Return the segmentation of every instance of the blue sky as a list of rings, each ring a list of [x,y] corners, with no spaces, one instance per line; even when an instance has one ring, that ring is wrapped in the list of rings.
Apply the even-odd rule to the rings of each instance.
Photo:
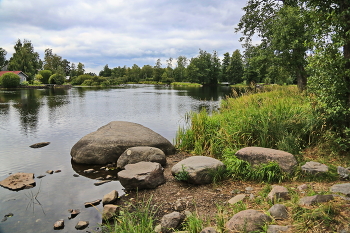
[[[235,49],[242,49],[241,44],[238,40],[241,34],[235,34],[234,29],[243,13],[242,8],[246,5],[246,0],[133,0],[32,0],[0,0],[0,46],[8,52],[7,58],[9,59],[14,51],[13,46],[18,39],[29,39],[43,60],[45,48],[51,48],[53,52],[74,63],[82,62],[85,66],[85,71],[98,73],[106,63],[111,68],[125,65],[131,67],[134,63],[141,67],[147,64],[154,66],[159,57],[164,66],[169,56],[175,59],[180,55],[189,58],[197,56],[200,49],[210,52],[217,51],[220,57],[226,52],[232,53]]]

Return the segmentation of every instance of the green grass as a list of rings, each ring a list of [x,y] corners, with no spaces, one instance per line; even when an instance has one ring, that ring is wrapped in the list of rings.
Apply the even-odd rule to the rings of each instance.
[[[181,86],[196,87],[201,87],[202,85],[197,83],[183,82],[175,82],[171,83],[171,85],[176,86]]]
[[[103,227],[103,232],[108,233],[112,232],[119,233],[148,233],[154,231],[155,221],[155,215],[157,211],[156,207],[151,205],[151,199],[147,200],[136,200],[135,204],[130,202],[128,206],[121,209],[119,216],[116,216],[113,223],[106,222]]]
[[[305,95],[299,93],[296,87],[270,87],[265,90],[266,92],[254,94],[248,94],[235,98],[228,98],[222,102],[220,112],[214,112],[211,116],[204,110],[198,113],[193,112],[189,114],[190,121],[188,125],[177,132],[176,141],[176,146],[181,150],[189,151],[198,154],[203,154],[219,158],[226,147],[237,150],[247,146],[258,146],[283,150],[293,154],[297,154],[306,146],[313,142],[315,137],[314,133],[317,122],[315,118],[311,113],[311,108]],[[266,91],[267,89],[271,89],[271,91]]]

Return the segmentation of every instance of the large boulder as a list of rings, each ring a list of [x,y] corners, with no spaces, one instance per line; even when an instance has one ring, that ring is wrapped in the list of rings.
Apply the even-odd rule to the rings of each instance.
[[[106,125],[80,139],[71,149],[71,156],[73,161],[77,163],[92,164],[102,164],[115,163],[123,152],[130,147],[141,146],[147,146],[159,148],[167,155],[174,154],[175,152],[175,147],[165,138],[150,129],[139,124],[121,121],[113,121]]]
[[[253,165],[257,165],[271,162],[275,162],[278,163],[281,169],[286,172],[291,172],[296,165],[297,165],[297,161],[294,155],[284,151],[267,148],[259,147],[246,147],[236,152],[236,157],[240,159],[248,162]]]
[[[220,169],[225,168],[225,165],[220,161],[216,159],[210,157],[204,156],[191,156],[181,161],[173,166],[171,171],[174,176],[179,176],[182,174],[186,174],[186,179],[183,181],[194,184],[207,184],[213,182],[213,174]]]
[[[271,217],[263,213],[256,210],[250,209],[247,210],[244,210],[239,212],[232,217],[225,225],[226,229],[230,232],[248,232],[259,231],[264,225],[265,224],[273,220],[272,219]]]
[[[166,165],[166,156],[163,151],[158,148],[153,147],[149,147],[142,146],[138,147],[133,147],[126,150],[119,158],[117,162],[117,168],[122,169],[124,169],[125,165],[129,164],[133,164],[144,161],[147,162],[155,162],[159,163],[163,166]]]
[[[164,170],[162,166],[158,163],[146,162],[140,162],[135,164],[129,164],[125,166],[125,170],[123,170],[118,173],[118,177],[121,184],[125,189],[148,189],[155,188],[161,184],[165,183]]]

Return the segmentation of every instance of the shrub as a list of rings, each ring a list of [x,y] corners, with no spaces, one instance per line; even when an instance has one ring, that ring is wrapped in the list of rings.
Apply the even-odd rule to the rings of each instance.
[[[73,85],[79,85],[83,84],[84,81],[92,78],[92,76],[91,75],[83,74],[84,75],[80,75],[77,77],[73,77],[71,83]]]
[[[43,83],[45,84],[49,83],[49,79],[52,75],[52,71],[50,70],[41,70],[40,72],[39,70],[39,75],[41,75],[42,79],[40,80],[42,84]]]
[[[49,79],[49,84],[54,84],[61,85],[63,84],[65,80],[65,76],[61,74],[57,73],[52,75],[51,75]]]
[[[20,77],[17,75],[11,72],[3,74],[0,78],[0,82],[1,86],[5,87],[6,88],[10,88],[17,87],[20,83]]]

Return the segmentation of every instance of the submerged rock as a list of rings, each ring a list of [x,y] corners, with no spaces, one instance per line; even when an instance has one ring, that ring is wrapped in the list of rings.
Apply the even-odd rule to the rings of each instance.
[[[32,145],[31,145],[28,147],[35,148],[39,148],[44,147],[50,144],[50,142],[39,142],[41,143],[36,143]]]
[[[0,186],[16,191],[19,190],[26,188],[32,188],[34,187],[36,183],[34,179],[34,174],[32,173],[16,173],[11,175],[5,179],[1,181],[0,182]]]
[[[57,221],[54,223],[54,229],[57,230],[65,228],[64,227],[64,220],[62,219]]]

